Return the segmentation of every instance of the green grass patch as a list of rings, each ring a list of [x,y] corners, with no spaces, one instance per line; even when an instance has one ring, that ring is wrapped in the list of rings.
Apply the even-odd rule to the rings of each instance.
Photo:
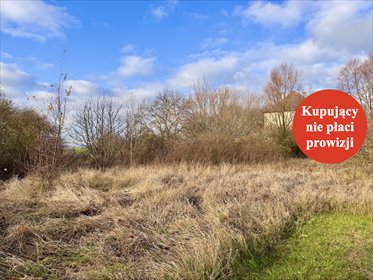
[[[303,225],[296,226],[290,237],[273,248],[268,248],[265,253],[257,254],[252,254],[243,262],[238,266],[238,279],[262,279],[264,280],[295,279],[299,280],[304,279],[310,280],[315,279],[373,279],[373,216],[365,215],[355,215],[338,213],[321,215],[313,218]]]

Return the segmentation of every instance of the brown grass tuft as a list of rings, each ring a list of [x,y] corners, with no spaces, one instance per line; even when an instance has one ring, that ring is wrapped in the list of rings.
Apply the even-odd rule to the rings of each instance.
[[[26,224],[17,224],[8,228],[6,235],[4,239],[5,243],[5,248],[8,250],[21,256],[26,256],[31,258],[35,257],[36,249],[36,244],[38,237],[34,230],[30,225]]]

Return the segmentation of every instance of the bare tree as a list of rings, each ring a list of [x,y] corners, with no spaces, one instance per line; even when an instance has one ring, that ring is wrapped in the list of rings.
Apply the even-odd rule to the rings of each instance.
[[[53,146],[51,166],[57,169],[61,164],[61,159],[63,150],[63,146],[62,133],[65,126],[66,113],[67,109],[67,101],[72,91],[72,87],[71,84],[68,88],[64,88],[64,84],[67,79],[67,73],[62,73],[63,60],[62,59],[60,73],[60,77],[56,92],[51,104],[52,120],[53,125],[54,129],[53,134],[53,142],[54,142]]]
[[[258,120],[252,103],[249,102],[254,100],[248,98],[243,102],[239,98],[231,89],[224,87],[217,89],[213,89],[209,86],[207,81],[204,80],[195,84],[193,93],[188,100],[190,105],[190,116],[188,120],[188,124],[187,129],[189,136],[193,137],[200,133],[217,135],[218,134],[228,136],[232,139],[236,139],[248,135],[254,130]]]
[[[122,113],[123,108],[122,104],[115,102],[112,98],[104,97],[98,97],[100,98],[88,100],[83,102],[80,109],[78,109],[74,117],[72,132],[72,137],[77,143],[82,144],[86,147],[97,168],[103,168],[111,166],[115,161],[121,151],[121,147],[123,144],[122,137],[125,127],[125,120]]]
[[[368,127],[367,140],[366,138],[365,145],[366,149],[362,149],[360,155],[364,155],[367,159],[372,160],[373,138],[373,130],[371,124],[373,124],[373,54],[370,54],[367,58],[363,59],[359,58],[354,58],[350,60],[347,64],[343,66],[339,72],[337,80],[337,88],[338,88],[350,94],[356,98],[363,107],[365,109],[369,124]]]
[[[354,96],[364,107],[368,115],[373,119],[373,54],[370,54],[366,59],[354,58],[349,61],[345,66],[343,66],[338,75],[337,82],[337,87],[346,92]]]
[[[148,104],[143,104],[141,107],[141,124],[145,129],[163,140],[167,140],[180,135],[184,128],[184,125],[187,119],[188,111],[188,107],[184,98],[176,92],[165,90],[156,97],[154,101]]]
[[[132,91],[128,96],[125,108],[125,125],[124,138],[126,142],[126,146],[128,150],[129,164],[132,165],[135,160],[135,153],[137,149],[140,144],[139,140],[141,137],[141,122],[138,104]]]
[[[298,92],[302,90],[302,74],[291,64],[282,63],[278,66],[272,69],[268,80],[264,88],[264,95],[266,106],[268,111],[275,112],[274,116],[275,120],[274,122],[281,133],[286,133],[289,128],[292,118],[291,114],[287,113],[292,110],[293,105],[291,101],[288,97],[294,92]]]
[[[193,91],[191,98],[192,107],[194,112],[207,115],[218,115],[232,105],[237,104],[238,98],[233,92],[233,91],[226,87],[224,87],[217,89],[212,89],[206,79],[201,82],[197,82],[194,86]]]
[[[51,88],[54,89],[54,93],[51,99],[44,117],[48,125],[43,124],[43,128],[39,129],[38,145],[30,148],[28,152],[30,156],[26,169],[38,173],[45,181],[46,185],[50,187],[53,181],[61,171],[63,167],[63,161],[62,157],[64,146],[63,138],[62,134],[65,127],[65,123],[67,108],[67,101],[72,92],[72,87],[65,88],[65,83],[67,79],[67,73],[63,73],[63,65],[66,54],[66,50],[64,50],[61,60],[59,78],[57,85],[51,85]]]

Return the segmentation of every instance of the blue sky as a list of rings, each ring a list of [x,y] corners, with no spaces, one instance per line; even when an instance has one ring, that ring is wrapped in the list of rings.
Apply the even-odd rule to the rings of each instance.
[[[292,63],[303,72],[304,84],[314,90],[334,87],[337,70],[352,57],[363,57],[372,52],[373,42],[372,1],[77,1],[40,1],[2,0],[0,4],[1,22],[0,46],[1,50],[1,88],[20,105],[32,96],[39,100],[50,98],[51,91],[46,85],[57,82],[59,75],[59,67],[63,50],[67,50],[63,71],[68,73],[68,84],[72,84],[74,99],[78,100],[103,93],[124,98],[130,91],[140,98],[152,96],[164,88],[168,88],[188,92],[199,79],[207,78],[213,86],[229,86],[235,89],[243,89],[260,93],[271,68],[282,62]]]

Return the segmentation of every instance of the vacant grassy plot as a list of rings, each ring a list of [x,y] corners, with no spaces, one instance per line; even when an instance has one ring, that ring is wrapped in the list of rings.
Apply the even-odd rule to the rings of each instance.
[[[367,220],[373,213],[373,182],[371,166],[353,166],[349,164],[328,166],[314,163],[307,160],[296,160],[273,164],[204,166],[179,165],[175,166],[151,166],[126,169],[112,169],[105,172],[85,170],[61,176],[50,189],[43,188],[43,184],[30,177],[20,181],[14,180],[0,186],[0,275],[6,279],[31,278],[60,279],[225,279],[240,278],[240,274],[255,278],[255,265],[259,257],[263,260],[283,242],[283,238],[294,234],[279,252],[285,252],[279,263],[262,265],[262,275],[270,277],[288,269],[294,261],[301,262],[302,255],[293,250],[295,242],[306,256],[318,255],[317,242],[333,242],[333,236],[340,233],[341,238],[334,241],[345,243],[340,253],[353,260],[350,272],[363,271],[368,260],[365,255],[360,255],[365,249],[365,228]],[[319,213],[342,213],[331,219],[326,216],[320,220],[312,220],[298,231],[298,226]],[[353,245],[343,241],[355,235],[363,250],[348,250]],[[340,227],[326,232],[336,218],[340,222]],[[335,257],[335,252],[326,253],[324,263]],[[313,239],[298,239],[299,235],[311,234]],[[314,260],[308,269],[305,263],[304,275],[316,264]],[[345,229],[351,221],[354,229],[346,233]],[[241,268],[251,266],[253,271],[248,272]],[[339,270],[333,267],[331,272]]]
[[[240,278],[263,279],[263,280],[294,279],[373,279],[373,216],[369,215],[356,215],[338,213],[338,214],[325,214],[312,218],[304,225],[298,225],[289,239],[273,248],[267,255],[241,264]]]

